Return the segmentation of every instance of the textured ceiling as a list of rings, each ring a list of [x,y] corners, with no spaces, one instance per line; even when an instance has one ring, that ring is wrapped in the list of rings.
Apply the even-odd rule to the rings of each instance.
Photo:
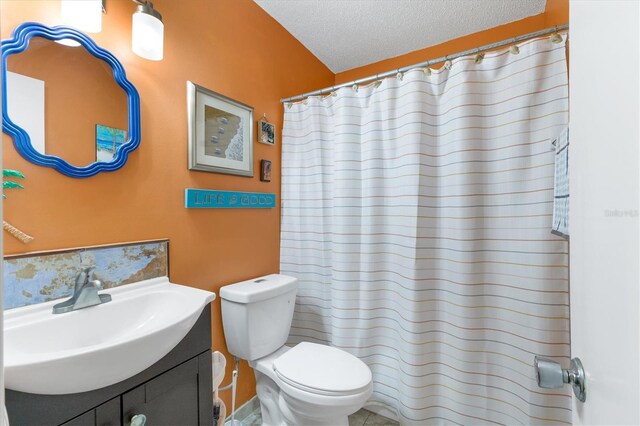
[[[441,43],[449,40],[544,12],[546,0],[253,0],[274,18],[329,68],[336,73]]]

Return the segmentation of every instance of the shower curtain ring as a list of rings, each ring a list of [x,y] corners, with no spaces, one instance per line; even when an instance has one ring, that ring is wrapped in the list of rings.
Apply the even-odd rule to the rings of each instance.
[[[554,33],[549,37],[549,40],[553,43],[558,43],[562,42],[563,38],[562,37],[558,32],[558,26],[556,25],[554,29]]]
[[[445,55],[445,59],[444,66],[445,69],[450,70],[452,68],[452,64],[451,60],[448,59],[448,55]]]

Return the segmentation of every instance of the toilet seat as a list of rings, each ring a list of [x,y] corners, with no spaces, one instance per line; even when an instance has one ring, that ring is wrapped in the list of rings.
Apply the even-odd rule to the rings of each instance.
[[[284,353],[273,361],[273,370],[277,378],[290,387],[306,392],[318,395],[333,396],[347,396],[360,394],[367,391],[371,388],[372,376],[369,367],[358,358],[349,353],[334,347],[306,342],[302,342]]]

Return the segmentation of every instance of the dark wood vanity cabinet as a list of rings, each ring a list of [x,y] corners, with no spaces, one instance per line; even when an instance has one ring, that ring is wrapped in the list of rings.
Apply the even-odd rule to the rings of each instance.
[[[146,426],[165,425],[169,426],[213,425],[212,390],[211,327],[210,308],[206,307],[189,333],[171,352],[155,364],[137,375],[122,382],[100,389],[88,392],[68,395],[38,395],[6,390],[6,403],[11,425],[114,426],[129,426],[134,415],[142,414],[146,417]]]
[[[121,425],[121,409],[120,411],[121,404],[120,397],[116,397],[109,401],[67,422],[63,423],[63,426],[91,426],[95,425],[106,426],[116,426]]]
[[[125,426],[135,414],[143,413],[147,419],[147,425],[164,425],[168,426],[183,425],[199,425],[212,424],[213,414],[210,408],[211,404],[201,407],[199,400],[202,393],[207,394],[211,402],[211,392],[199,379],[200,374],[199,367],[199,362],[208,362],[211,366],[211,357],[210,352],[208,356],[202,355],[202,359],[193,359],[148,382],[133,389],[122,396],[122,411]],[[209,377],[212,372],[209,368]]]

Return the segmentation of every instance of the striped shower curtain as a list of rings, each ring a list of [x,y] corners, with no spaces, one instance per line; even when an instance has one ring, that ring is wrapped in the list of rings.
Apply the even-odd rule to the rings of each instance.
[[[368,363],[373,373],[374,391],[368,405],[396,415],[401,424],[569,424],[571,400],[568,389],[548,390],[538,388],[532,366],[535,354],[553,358],[567,367],[569,354],[568,247],[564,240],[551,234],[554,156],[550,142],[568,123],[568,87],[565,45],[542,38],[519,44],[519,52],[506,50],[487,54],[479,64],[471,56],[454,60],[451,67],[433,71],[417,69],[366,87],[341,89],[327,97],[314,97],[286,107],[283,133],[281,273],[299,277],[299,291],[289,342],[312,341],[342,348]]]

